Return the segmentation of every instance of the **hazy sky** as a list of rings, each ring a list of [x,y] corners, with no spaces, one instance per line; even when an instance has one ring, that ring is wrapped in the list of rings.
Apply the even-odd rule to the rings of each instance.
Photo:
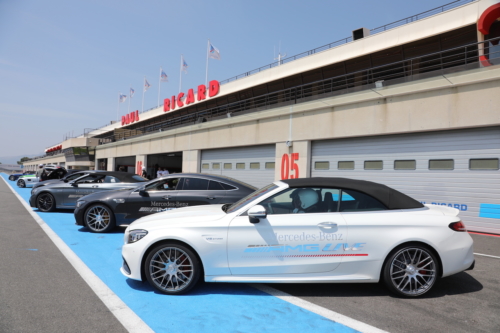
[[[143,77],[147,77],[151,87],[145,94],[144,109],[156,107],[158,98],[159,66],[163,67],[170,80],[161,86],[162,99],[178,92],[180,55],[183,54],[189,66],[188,73],[182,80],[183,92],[204,82],[207,38],[220,50],[222,60],[210,60],[209,79],[223,80],[273,62],[274,54],[281,42],[281,52],[291,56],[349,36],[352,30],[362,27],[374,28],[448,3],[452,0],[426,0],[412,1],[390,0],[351,0],[347,1],[327,0],[255,0],[251,1],[229,0],[185,0],[181,1],[155,0],[132,1],[96,0],[0,0],[0,162],[2,156],[38,154],[48,147],[60,143],[66,133],[82,134],[85,128],[98,128],[116,119],[119,93],[128,94],[131,85],[136,91],[131,103],[131,110],[141,109]],[[120,105],[121,114],[127,113],[128,101]]]

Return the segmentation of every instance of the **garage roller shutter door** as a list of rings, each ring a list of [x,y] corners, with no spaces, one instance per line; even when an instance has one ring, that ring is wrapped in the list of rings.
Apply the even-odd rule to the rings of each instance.
[[[259,146],[219,149],[202,151],[201,161],[201,165],[200,169],[202,173],[223,175],[237,179],[260,188],[274,181],[274,175],[275,171],[274,167],[275,159],[275,145],[266,145],[264,146]]]
[[[489,128],[373,137],[318,141],[312,143],[311,173],[313,177],[343,177],[373,181],[388,185],[424,203],[450,206],[461,209],[460,216],[470,230],[500,234],[500,172],[497,167],[500,150],[500,128]],[[372,167],[372,171],[365,169],[365,161],[368,167]],[[479,168],[473,166],[478,162]]]

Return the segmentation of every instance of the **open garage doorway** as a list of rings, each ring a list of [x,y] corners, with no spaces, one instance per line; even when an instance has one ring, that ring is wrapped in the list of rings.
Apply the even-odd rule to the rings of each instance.
[[[115,171],[123,171],[121,170],[131,173],[135,173],[136,157],[137,156],[129,156],[125,157],[119,157],[115,158]],[[122,170],[119,169],[122,168]]]
[[[182,173],[182,152],[171,152],[173,153],[152,154],[147,156],[147,174],[149,179],[153,179],[157,177],[157,173],[160,168],[166,170],[170,173]]]

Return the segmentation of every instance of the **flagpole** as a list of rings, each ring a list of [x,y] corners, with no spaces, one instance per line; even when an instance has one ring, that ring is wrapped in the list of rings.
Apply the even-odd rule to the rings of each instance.
[[[117,110],[117,117],[116,119],[118,123],[119,117],[119,113],[120,101],[121,93],[119,93],[119,96]]]
[[[160,95],[161,83],[161,79],[162,67],[160,67],[159,83],[158,96],[158,103],[157,107],[159,107],[160,101]]]
[[[206,85],[208,85],[208,70],[209,56],[208,58],[209,52],[210,41],[208,38],[207,44],[208,42],[207,46],[206,61]]]
[[[130,84],[129,96],[128,111],[129,114],[130,112],[130,108],[131,94],[130,93],[132,88]]]
[[[146,77],[144,76],[143,88],[142,101],[142,108],[141,112],[145,111],[143,110],[144,108],[144,99],[145,87]]]
[[[180,80],[179,89],[179,93],[181,92],[182,80],[182,71],[183,55],[181,54],[180,72]]]

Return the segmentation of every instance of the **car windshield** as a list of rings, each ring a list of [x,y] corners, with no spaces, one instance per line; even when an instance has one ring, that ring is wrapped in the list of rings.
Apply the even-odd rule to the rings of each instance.
[[[241,199],[227,208],[226,213],[231,213],[236,211],[250,202],[255,200],[272,191],[277,188],[279,187],[273,183],[272,183],[252,193]]]

